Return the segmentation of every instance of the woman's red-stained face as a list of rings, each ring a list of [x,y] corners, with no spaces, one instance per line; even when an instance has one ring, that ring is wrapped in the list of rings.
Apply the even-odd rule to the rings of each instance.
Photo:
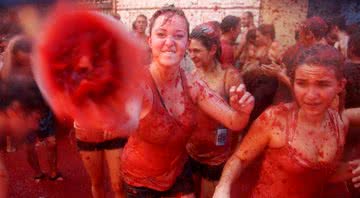
[[[149,46],[151,47],[152,51],[153,60],[159,64],[167,67],[178,66],[184,57],[186,50],[188,46],[188,30],[186,22],[184,18],[178,15],[171,15],[165,14],[160,16],[155,20],[149,40]]]
[[[215,50],[208,50],[201,42],[201,41],[195,39],[191,39],[190,41],[189,50],[189,54],[196,67],[200,68],[205,66],[209,65],[214,58],[215,54]]]
[[[302,65],[297,68],[295,72],[294,84],[293,86],[296,99],[301,109],[310,116],[319,116],[323,114],[330,106],[337,94],[343,90],[345,84],[345,80],[338,80],[335,74],[335,70],[327,67],[321,66],[306,65]]]
[[[256,31],[256,38],[255,42],[257,46],[262,46],[266,45],[266,36],[263,35],[260,31]]]
[[[139,16],[141,17],[137,17],[135,23],[136,31],[140,33],[145,33],[147,26],[147,19],[143,17]]]

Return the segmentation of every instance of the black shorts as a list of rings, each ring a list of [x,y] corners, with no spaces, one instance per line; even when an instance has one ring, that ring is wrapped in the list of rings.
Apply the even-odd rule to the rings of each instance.
[[[55,128],[56,123],[54,115],[51,111],[52,110],[48,110],[44,115],[39,121],[39,126],[38,130],[31,132],[26,136],[26,142],[30,144],[35,142],[37,137],[41,141],[44,139],[51,136],[55,136]]]
[[[217,181],[220,179],[225,163],[216,166],[212,166],[204,164],[203,164],[190,157],[190,163],[192,170],[193,173],[196,174],[200,174],[202,178],[204,178],[210,181]]]
[[[177,197],[180,195],[186,195],[194,193],[194,186],[190,164],[188,161],[184,166],[184,170],[183,171],[177,178],[174,184],[169,190],[165,191],[159,191],[144,187],[137,187],[126,184],[125,185],[125,189],[126,197],[129,198],[150,198],[171,197]]]
[[[78,150],[81,151],[97,151],[110,150],[114,149],[123,148],[127,142],[127,138],[114,138],[116,139],[109,140],[102,142],[97,143],[95,142],[88,142],[82,141],[77,139],[76,141]]]

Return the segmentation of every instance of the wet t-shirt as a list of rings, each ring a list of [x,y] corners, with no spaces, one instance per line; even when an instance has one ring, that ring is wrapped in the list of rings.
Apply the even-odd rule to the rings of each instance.
[[[175,118],[170,115],[164,104],[158,91],[153,82],[149,72],[147,82],[152,91],[153,97],[153,103],[150,111],[145,117],[141,119],[137,131],[131,135],[123,151],[121,169],[123,179],[127,184],[138,187],[144,187],[160,191],[164,191],[170,189],[175,182],[176,178],[180,175],[187,160],[187,155],[185,146],[192,132],[195,125],[194,118],[194,105],[189,95],[184,74],[182,74],[182,80],[184,92],[184,100],[185,110],[179,117]]]
[[[295,131],[293,126],[296,126],[296,110],[293,105],[281,104],[272,108],[276,111],[280,108],[288,113],[286,128],[286,143],[283,147],[277,148],[268,148],[264,153],[260,160],[248,169],[246,169],[241,177],[238,188],[241,189],[241,193],[242,197],[261,198],[322,198],[324,187],[327,183],[328,179],[335,173],[338,163],[341,159],[344,143],[344,129],[340,123],[341,119],[338,113],[333,110],[328,110],[332,130],[328,132],[333,134],[336,138],[336,154],[334,158],[327,162],[312,162],[293,147],[291,143],[294,137]]]

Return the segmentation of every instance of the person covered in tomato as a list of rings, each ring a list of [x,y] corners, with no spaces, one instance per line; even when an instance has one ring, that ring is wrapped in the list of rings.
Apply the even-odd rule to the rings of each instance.
[[[25,141],[26,144],[27,160],[29,164],[35,173],[34,180],[37,182],[46,178],[46,174],[41,169],[37,153],[35,149],[35,144],[37,140],[44,143],[48,152],[50,173],[49,174],[49,179],[53,181],[58,180],[63,180],[62,176],[57,167],[57,146],[55,134],[56,128],[56,121],[54,116],[44,99],[33,76],[31,59],[32,55],[32,48],[33,44],[31,39],[23,35],[18,35],[11,39],[5,53],[5,64],[3,69],[1,72],[2,80],[5,82],[8,99],[11,103],[11,105],[20,106],[27,113],[38,112],[41,116],[37,129],[29,132],[26,136]]]
[[[220,25],[221,27],[222,34],[220,38],[222,54],[221,53],[220,61],[223,65],[224,67],[235,66],[236,57],[235,56],[235,42],[237,38],[241,31],[241,21],[239,17],[231,15],[228,15],[223,18]]]
[[[201,178],[194,180],[195,186],[201,189],[196,189],[201,197],[211,197],[214,191],[217,182],[221,175],[222,169],[231,152],[231,132],[210,116],[205,112],[199,109],[196,115],[197,124],[191,137],[186,146],[189,155],[194,176],[196,175]],[[240,74],[237,70],[231,67],[224,69],[219,61],[221,54],[221,47],[219,37],[221,32],[216,30],[210,22],[196,26],[191,32],[190,37],[189,54],[195,65],[197,74],[209,87],[226,101],[228,101],[230,94],[230,87],[239,85],[242,81]]]
[[[149,64],[151,61],[151,49],[150,49],[147,41],[148,37],[147,33],[146,35],[146,30],[148,25],[148,21],[147,17],[143,14],[139,14],[141,15],[138,15],[133,23],[132,27],[134,32],[135,37],[139,39],[139,40],[143,46],[142,46],[148,54],[149,55],[144,58],[144,64]]]
[[[38,126],[40,115],[39,113],[34,111],[30,112],[20,105],[10,102],[7,98],[5,91],[5,87],[1,85],[0,92],[1,90],[1,98],[2,100],[0,106],[0,198],[8,198],[9,177],[8,172],[5,165],[4,153],[6,146],[6,136],[10,131],[14,137],[19,138],[26,136],[30,131],[34,131],[38,129]]]
[[[237,151],[232,156],[226,164],[219,183],[214,194],[214,198],[223,197],[229,197],[235,180],[240,176],[240,181],[237,189],[241,189],[242,197],[293,197],[310,198],[321,197],[325,185],[329,182],[339,182],[352,175],[345,169],[338,169],[342,155],[346,135],[349,123],[359,123],[359,109],[348,109],[342,112],[332,109],[331,105],[334,99],[344,88],[346,82],[342,73],[343,57],[336,49],[328,45],[317,44],[301,52],[297,58],[290,76],[296,102],[281,104],[269,108],[254,122]],[[252,167],[257,156],[262,160],[257,168]],[[255,178],[244,177],[248,171],[253,171]]]
[[[189,164],[187,160],[186,144],[195,127],[195,112],[201,110],[213,119],[230,129],[239,130],[245,126],[254,103],[253,98],[245,89],[243,85],[230,87],[230,105],[220,96],[206,85],[196,73],[188,73],[180,66],[189,43],[189,24],[183,11],[173,6],[166,6],[156,11],[150,21],[150,35],[149,42],[153,56],[151,64],[147,68],[147,79],[143,85],[141,113],[139,111],[139,124],[137,129],[129,138],[122,155],[121,169],[128,197],[194,197],[194,192]]]

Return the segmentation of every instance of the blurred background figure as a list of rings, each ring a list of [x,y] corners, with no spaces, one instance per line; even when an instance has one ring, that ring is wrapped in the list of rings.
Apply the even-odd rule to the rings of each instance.
[[[346,57],[348,56],[347,53],[349,39],[349,35],[346,31],[346,22],[344,17],[343,16],[339,16],[331,18],[328,23],[329,27],[329,30],[328,35],[335,41],[337,41],[331,46],[334,46],[336,48]],[[330,45],[333,43],[329,43]]]
[[[6,87],[11,103],[17,104],[24,108],[27,111],[24,113],[38,113],[40,117],[36,128],[28,132],[25,139],[27,156],[28,162],[35,173],[34,180],[38,182],[46,178],[46,174],[41,170],[37,153],[35,147],[37,140],[46,145],[49,165],[50,169],[49,178],[51,180],[62,180],[62,176],[57,169],[57,146],[55,136],[55,119],[51,111],[42,97],[42,96],[33,77],[32,70],[31,56],[32,50],[32,43],[30,39],[23,35],[18,35],[11,39],[7,48],[6,49],[4,58],[5,62],[4,68],[2,70],[1,75]]]
[[[146,16],[142,14],[141,14],[137,16],[135,21],[133,22],[132,27],[135,37],[139,39],[141,42],[141,44],[144,48],[147,53],[147,55],[148,56],[144,57],[144,65],[148,65],[151,61],[151,50],[148,43],[148,36],[146,33],[147,28],[148,24],[148,20]]]
[[[234,46],[236,38],[237,38],[241,31],[241,27],[240,18],[236,16],[231,15],[227,15],[222,21],[220,25],[222,33],[221,38],[220,36],[222,54],[220,59],[220,63],[221,61],[223,67],[234,66],[235,64],[235,55],[234,57],[235,50],[235,46]]]

